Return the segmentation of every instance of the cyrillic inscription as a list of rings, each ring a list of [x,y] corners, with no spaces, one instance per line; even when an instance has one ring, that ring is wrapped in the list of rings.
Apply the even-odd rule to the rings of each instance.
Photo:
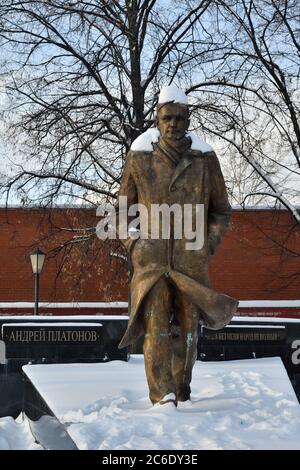
[[[96,342],[99,338],[99,334],[94,330],[83,330],[75,329],[77,330],[65,329],[67,330],[60,329],[58,330],[41,328],[35,330],[31,329],[27,329],[13,330],[8,334],[8,342],[19,342],[23,343],[42,342],[60,342],[65,343],[72,342],[89,342],[87,343]]]

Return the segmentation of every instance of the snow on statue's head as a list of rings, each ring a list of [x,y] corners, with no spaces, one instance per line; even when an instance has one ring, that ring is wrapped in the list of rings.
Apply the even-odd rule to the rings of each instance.
[[[186,107],[187,113],[188,111],[188,100],[187,96],[182,89],[179,88],[173,85],[169,85],[162,88],[160,92],[158,101],[157,106],[157,114],[161,108],[165,105],[171,103],[175,103],[179,104],[184,107]]]

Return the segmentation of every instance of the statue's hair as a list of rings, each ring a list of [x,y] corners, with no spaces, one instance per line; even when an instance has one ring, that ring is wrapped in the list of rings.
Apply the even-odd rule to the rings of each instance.
[[[158,103],[157,102],[156,111],[156,116],[157,116],[160,109],[166,105],[171,104],[177,104],[183,108],[185,108],[187,112],[188,116],[190,114],[189,107],[187,104],[181,103],[174,103],[174,101],[168,101],[170,102]]]

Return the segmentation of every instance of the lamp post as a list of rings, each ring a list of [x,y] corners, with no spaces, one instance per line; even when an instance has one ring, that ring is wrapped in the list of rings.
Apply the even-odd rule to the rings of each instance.
[[[39,315],[38,311],[39,307],[39,277],[42,270],[45,258],[45,253],[38,248],[32,252],[30,256],[32,268],[33,272],[35,276],[35,298],[34,315]]]

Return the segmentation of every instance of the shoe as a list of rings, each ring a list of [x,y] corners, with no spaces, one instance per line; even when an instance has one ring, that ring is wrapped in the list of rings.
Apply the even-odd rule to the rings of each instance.
[[[162,405],[169,403],[173,403],[176,407],[177,405],[176,395],[173,393],[169,393],[169,394],[164,396],[157,404]]]

